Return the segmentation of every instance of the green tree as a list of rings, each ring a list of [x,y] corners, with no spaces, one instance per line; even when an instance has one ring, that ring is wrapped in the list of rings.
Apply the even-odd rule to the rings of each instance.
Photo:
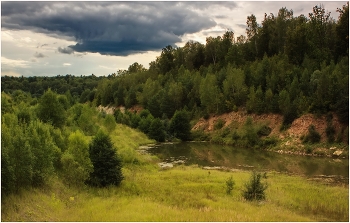
[[[59,158],[61,154],[61,150],[57,147],[53,140],[49,130],[51,126],[48,125],[41,122],[34,121],[29,124],[26,134],[28,138],[27,139],[30,146],[33,157],[32,162],[32,169],[33,173],[32,178],[32,182],[33,186],[39,186],[45,183],[48,178],[54,173],[54,160]]]
[[[218,112],[218,107],[220,102],[219,99],[220,90],[216,82],[217,81],[215,75],[211,74],[207,74],[207,76],[203,79],[202,80],[200,84],[200,89],[199,89],[201,104],[206,109],[208,113],[211,113]]]
[[[55,127],[61,127],[65,124],[66,118],[66,113],[63,106],[59,101],[57,95],[50,89],[48,89],[40,99],[40,101],[37,110],[37,114],[40,120],[47,123],[51,123]]]
[[[170,125],[170,133],[176,138],[178,138],[184,141],[186,141],[190,139],[190,134],[191,128],[190,123],[190,119],[186,111],[176,111],[174,115],[171,120]]]
[[[255,171],[253,171],[251,177],[251,178],[245,185],[245,189],[243,192],[243,196],[245,199],[250,201],[255,200],[265,200],[266,197],[265,192],[266,188],[267,190],[267,185],[261,182],[262,174]]]
[[[100,130],[93,139],[89,146],[89,156],[91,161],[93,165],[93,170],[90,174],[89,180],[88,181],[91,185],[99,187],[105,187],[109,185],[114,185],[118,186],[124,178],[121,170],[122,166],[121,162],[117,154],[116,150],[112,144],[110,137]]]
[[[107,114],[105,118],[104,119],[104,125],[109,133],[110,133],[116,128],[116,124],[115,119],[113,115]]]
[[[16,115],[12,114],[4,114],[1,119],[2,123],[1,128],[1,147],[4,163],[2,163],[2,171],[5,174],[1,180],[5,187],[5,190],[9,192],[18,192],[19,189],[23,188],[30,187],[32,183],[33,171],[33,155],[30,146],[28,142],[28,137],[25,133],[25,125],[19,124]],[[6,180],[9,182],[3,182]]]
[[[165,140],[165,132],[164,127],[160,119],[159,118],[155,118],[152,122],[149,128],[149,131],[148,136],[153,139],[154,139],[159,142],[164,142]]]
[[[69,184],[80,185],[84,183],[88,178],[93,169],[93,166],[89,156],[89,145],[87,140],[82,132],[78,131],[71,133],[68,139],[68,148],[62,156],[61,160],[64,172],[64,177]]]

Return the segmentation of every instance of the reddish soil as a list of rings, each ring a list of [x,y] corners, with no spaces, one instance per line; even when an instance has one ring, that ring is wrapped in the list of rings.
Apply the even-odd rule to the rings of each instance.
[[[308,134],[308,129],[310,125],[314,125],[316,130],[321,136],[321,141],[325,141],[327,139],[326,134],[327,122],[325,116],[320,117],[316,117],[312,114],[306,114],[295,120],[294,120],[289,129],[282,133],[280,132],[280,128],[282,124],[283,119],[283,115],[273,114],[264,114],[260,115],[254,114],[248,114],[244,111],[240,111],[236,112],[232,112],[220,115],[215,115],[206,120],[202,118],[196,123],[192,130],[203,130],[206,132],[210,132],[214,130],[214,125],[217,121],[221,119],[225,122],[225,127],[235,122],[237,126],[243,125],[248,117],[252,117],[254,123],[261,123],[269,126],[272,130],[271,135],[277,135],[281,138],[289,137],[293,138],[298,141],[300,140],[300,137]],[[333,120],[332,122],[336,132],[335,136],[342,130],[342,126],[337,117],[333,114]]]

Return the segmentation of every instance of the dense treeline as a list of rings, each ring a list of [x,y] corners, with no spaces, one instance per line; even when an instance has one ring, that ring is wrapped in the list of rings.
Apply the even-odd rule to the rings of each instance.
[[[170,45],[165,47],[158,58],[150,63],[150,68],[146,69],[137,62],[129,66],[128,70],[120,71],[107,77],[75,77],[71,76],[15,78],[11,77],[2,77],[2,89],[6,92],[13,92],[16,88],[28,92],[33,96],[40,95],[49,87],[59,93],[71,94],[75,99],[81,102],[93,101],[97,105],[115,105],[129,108],[138,104],[149,110],[155,118],[171,118],[177,110],[185,109],[197,116],[205,116],[211,113],[221,114],[244,106],[248,112],[259,113],[280,113],[284,115],[285,124],[291,123],[295,118],[304,113],[326,113],[330,111],[336,112],[343,123],[348,123],[348,3],[338,10],[339,16],[337,23],[324,8],[316,5],[308,16],[293,17],[293,11],[281,7],[276,17],[274,14],[266,15],[260,26],[253,14],[247,17],[246,36],[234,37],[234,32],[228,31],[217,37],[208,37],[205,45],[190,40],[184,47],[174,48]]]

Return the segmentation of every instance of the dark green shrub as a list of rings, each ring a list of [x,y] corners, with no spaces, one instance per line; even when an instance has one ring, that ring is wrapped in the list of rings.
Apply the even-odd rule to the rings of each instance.
[[[202,130],[195,130],[197,131],[192,131],[191,134],[191,140],[200,141],[209,141],[210,139],[210,138],[209,134],[206,133]]]
[[[331,143],[335,141],[335,129],[333,125],[329,124],[327,124],[326,133],[328,139],[329,140],[327,141]]]
[[[326,130],[326,134],[328,139],[328,143],[329,142],[331,143],[335,141],[335,132],[336,134],[334,126],[332,125],[333,115],[332,113],[328,113],[326,116],[327,126]]]
[[[275,137],[266,137],[265,139],[261,140],[261,145],[263,148],[272,147],[277,145],[278,139]]]
[[[308,129],[308,134],[304,137],[303,141],[304,143],[308,142],[312,143],[316,143],[320,142],[321,137],[319,133],[318,133],[313,125],[310,125]]]
[[[154,139],[159,142],[164,142],[165,140],[165,132],[163,124],[159,118],[155,118],[152,122],[149,128],[149,131],[148,136],[153,139]]]
[[[268,126],[264,125],[258,130],[257,134],[260,136],[267,136],[271,133],[272,129]]]
[[[240,135],[236,132],[238,131],[234,131],[232,135],[232,139],[235,140],[236,140],[240,139]]]
[[[261,182],[262,174],[255,171],[253,171],[250,179],[245,185],[245,189],[243,192],[243,196],[245,199],[250,201],[255,200],[263,200],[267,197],[265,195],[265,191],[267,188],[267,184],[264,184]]]
[[[226,128],[223,129],[220,134],[221,137],[227,137],[225,136],[229,135],[230,131],[230,129],[226,127]]]
[[[314,149],[310,146],[306,146],[305,149],[305,150],[307,154],[311,154],[313,150]]]
[[[170,122],[170,124],[169,128],[170,132],[174,137],[179,139],[183,141],[186,141],[190,139],[191,129],[190,123],[190,119],[188,113],[185,111],[176,111]]]
[[[110,137],[106,134],[101,131],[99,131],[93,139],[89,146],[89,153],[90,159],[93,165],[93,172],[90,173],[90,176],[87,182],[92,186],[103,187],[110,185],[114,185],[118,186],[124,178],[121,169],[122,165],[120,160],[117,155],[116,150],[113,146]]]
[[[215,122],[214,126],[214,130],[218,130],[222,128],[225,124],[225,121],[221,119],[219,119]]]

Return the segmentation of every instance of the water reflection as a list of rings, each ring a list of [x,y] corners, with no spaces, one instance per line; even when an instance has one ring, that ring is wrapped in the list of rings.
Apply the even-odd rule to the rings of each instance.
[[[263,171],[270,170],[308,176],[327,175],[337,175],[343,177],[348,178],[349,174],[349,159],[341,159],[334,160],[330,158],[326,158],[291,155],[285,155],[272,152],[250,149],[241,149],[229,146],[216,145],[208,143],[203,143],[194,142],[190,143],[162,144],[148,150],[150,153],[158,156],[162,161],[169,162],[184,162],[186,165],[197,164],[201,166],[222,166],[230,168],[251,170],[252,169],[258,169]]]

